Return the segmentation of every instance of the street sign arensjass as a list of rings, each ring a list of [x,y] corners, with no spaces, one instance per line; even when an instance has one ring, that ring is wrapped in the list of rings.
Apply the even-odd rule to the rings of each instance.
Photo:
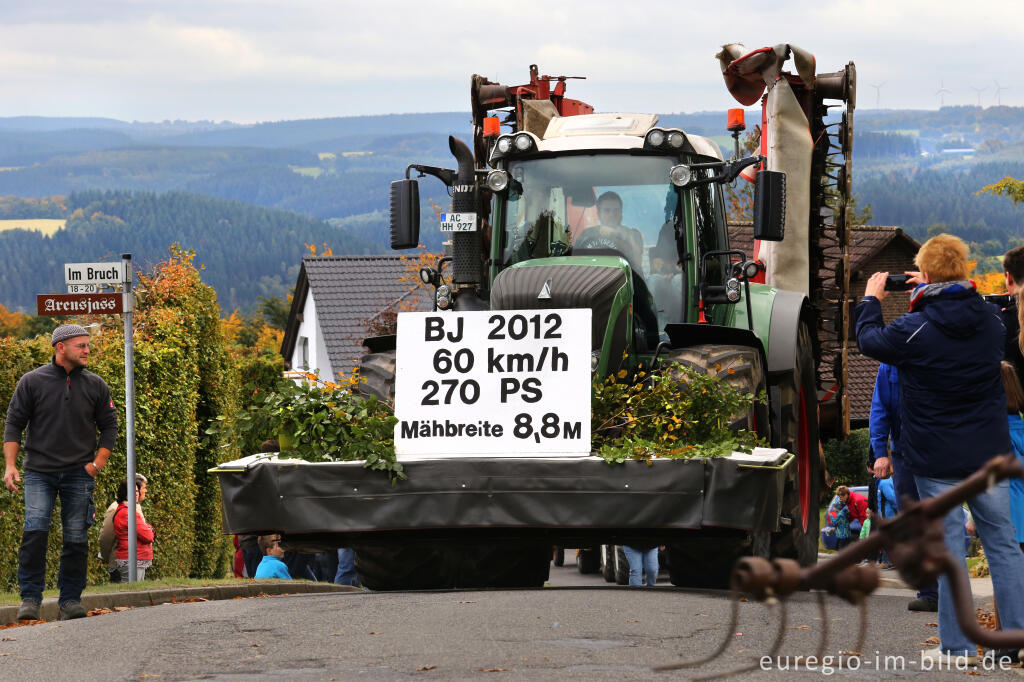
[[[51,294],[37,295],[37,314],[45,316],[104,314],[120,314],[124,312],[123,301],[123,295],[119,293],[105,293],[103,294]]]

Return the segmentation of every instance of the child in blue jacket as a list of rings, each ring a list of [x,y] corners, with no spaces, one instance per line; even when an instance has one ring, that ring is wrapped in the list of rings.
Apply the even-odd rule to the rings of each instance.
[[[257,568],[254,579],[273,578],[287,580],[291,579],[288,569],[282,558],[286,552],[281,548],[279,535],[266,535],[258,537],[258,545],[264,554],[263,558]]]

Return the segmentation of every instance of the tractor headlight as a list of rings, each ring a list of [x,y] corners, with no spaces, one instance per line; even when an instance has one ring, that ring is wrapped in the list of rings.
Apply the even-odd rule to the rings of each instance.
[[[691,183],[692,177],[692,172],[689,166],[682,164],[673,166],[670,170],[670,183],[677,187],[684,187]]]
[[[665,132],[659,129],[653,129],[647,133],[646,140],[646,146],[659,147],[665,142]]]
[[[451,291],[447,285],[440,285],[436,291],[436,304],[438,309],[443,310],[447,310],[451,304]]]
[[[669,146],[673,148],[678,149],[682,147],[684,140],[683,134],[677,131],[673,131],[668,134],[667,139]]]
[[[512,140],[511,136],[503,136],[498,139],[495,147],[498,152],[502,154],[507,154],[512,148]]]
[[[514,146],[518,152],[524,152],[529,151],[535,146],[532,137],[526,133],[518,133],[514,139]]]
[[[505,191],[509,185],[509,176],[507,172],[503,170],[491,170],[486,177],[486,185],[492,192],[499,193]]]
[[[725,289],[726,297],[730,303],[735,303],[739,301],[741,296],[741,286],[739,281],[735,278],[731,278],[726,282]]]

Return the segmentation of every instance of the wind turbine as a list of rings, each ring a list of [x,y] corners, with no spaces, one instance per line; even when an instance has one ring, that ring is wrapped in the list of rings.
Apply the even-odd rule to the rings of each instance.
[[[876,89],[876,109],[879,109],[880,93],[881,88],[887,83],[884,82],[880,84],[868,84],[872,87]]]
[[[998,81],[994,81],[995,85],[995,94],[997,102],[997,106],[1001,106],[1000,92],[1005,89],[1009,89],[1009,88],[1001,86]]]
[[[940,80],[940,88],[934,93],[940,97],[940,108],[944,107],[944,94],[951,94],[952,91],[944,87],[944,82]]]
[[[971,89],[975,90],[978,98],[978,107],[981,108],[981,94],[988,89],[986,87],[982,88],[978,88],[971,85]]]

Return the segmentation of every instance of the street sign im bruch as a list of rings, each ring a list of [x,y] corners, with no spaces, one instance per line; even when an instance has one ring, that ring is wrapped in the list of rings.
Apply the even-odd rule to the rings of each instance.
[[[65,280],[67,285],[108,285],[121,284],[124,280],[124,265],[119,262],[97,262],[93,263],[64,263]]]

